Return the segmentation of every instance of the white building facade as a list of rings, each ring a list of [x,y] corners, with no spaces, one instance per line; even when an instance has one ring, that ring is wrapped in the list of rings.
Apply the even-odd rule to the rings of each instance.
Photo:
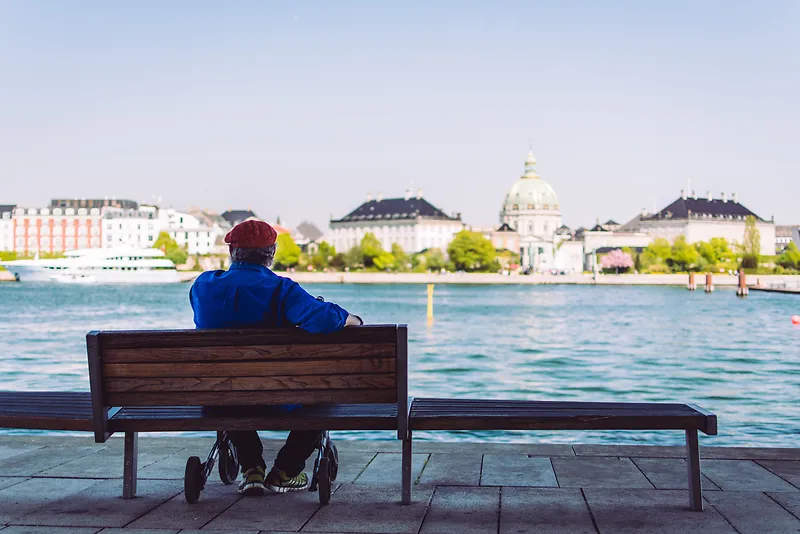
[[[757,229],[760,235],[761,255],[775,255],[775,222],[763,219],[738,202],[735,194],[729,199],[724,192],[720,198],[715,198],[709,193],[703,198],[694,194],[689,196],[683,191],[681,197],[654,215],[647,215],[638,217],[624,226],[627,230],[645,233],[653,239],[664,238],[673,243],[678,236],[685,236],[688,243],[711,240],[713,238],[724,238],[731,243],[743,244],[746,218],[751,216],[755,218]]]
[[[158,209],[153,206],[140,205],[138,209],[104,208],[103,221],[103,247],[108,248],[128,245],[141,248],[152,248],[162,227],[158,218]]]
[[[10,252],[14,250],[14,228],[13,211],[16,206],[10,205],[5,206],[0,206],[0,252]]]
[[[159,209],[159,219],[163,231],[176,241],[179,246],[184,247],[190,255],[206,255],[214,252],[217,238],[221,233],[221,229],[205,225],[198,216],[170,209]]]
[[[342,218],[330,221],[329,232],[326,238],[339,252],[345,252],[358,245],[367,233],[373,233],[381,243],[384,250],[390,251],[393,244],[399,244],[405,252],[414,253],[433,248],[437,248],[445,251],[455,235],[465,228],[459,215],[449,216],[424,199],[421,190],[413,198],[409,190],[403,198],[382,199],[380,196],[374,200],[370,198],[360,206]]]
[[[500,213],[500,222],[507,225],[519,234],[519,250],[522,269],[537,272],[557,271],[578,272],[583,268],[577,245],[565,245],[570,238],[557,232],[562,225],[562,219],[558,198],[552,186],[538,175],[535,169],[536,160],[530,152],[525,162],[524,173],[511,188],[505,198]]]

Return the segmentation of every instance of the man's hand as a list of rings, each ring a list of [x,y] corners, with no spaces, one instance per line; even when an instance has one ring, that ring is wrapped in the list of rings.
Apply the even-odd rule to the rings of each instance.
[[[346,320],[345,326],[359,326],[364,324],[363,320],[358,316],[350,314],[349,314]]]

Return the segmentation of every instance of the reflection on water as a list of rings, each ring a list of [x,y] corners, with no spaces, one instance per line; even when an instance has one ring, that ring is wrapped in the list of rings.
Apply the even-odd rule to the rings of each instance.
[[[409,324],[410,362],[409,386],[411,395],[556,400],[694,402],[719,414],[720,436],[706,440],[707,444],[730,445],[795,446],[800,427],[800,327],[790,325],[790,315],[800,313],[800,297],[758,293],[738,300],[732,290],[720,290],[710,295],[677,288],[643,287],[513,286],[436,286],[434,323],[426,321],[426,289],[424,285],[315,285],[307,288],[374,323],[405,323]],[[147,287],[2,284],[0,288],[0,389],[88,389],[84,334],[91,329],[192,328],[187,285]],[[503,441],[681,443],[680,432],[561,432],[494,432],[422,433],[419,438],[445,440],[462,439]],[[392,433],[365,433],[390,440]]]

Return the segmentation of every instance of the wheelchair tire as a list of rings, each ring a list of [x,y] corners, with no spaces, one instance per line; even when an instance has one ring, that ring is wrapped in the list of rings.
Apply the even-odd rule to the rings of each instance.
[[[193,504],[197,502],[204,485],[203,465],[198,456],[192,456],[187,460],[184,479],[184,489],[185,499],[188,503]]]
[[[326,451],[326,455],[329,459],[330,469],[330,478],[332,482],[336,480],[338,475],[339,462],[338,457],[338,451],[335,444],[331,441],[329,446]]]
[[[326,505],[330,502],[331,492],[331,475],[329,462],[329,458],[324,457],[320,460],[318,474],[318,482],[319,500],[322,505]]]
[[[224,484],[229,485],[234,483],[238,477],[239,467],[238,461],[232,448],[230,443],[224,440],[220,442],[219,449],[218,471],[220,479]]]

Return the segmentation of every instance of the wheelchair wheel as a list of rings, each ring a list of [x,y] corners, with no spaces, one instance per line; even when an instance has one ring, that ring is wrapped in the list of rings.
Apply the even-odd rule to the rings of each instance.
[[[330,477],[331,481],[335,481],[338,475],[338,469],[339,465],[338,456],[338,451],[335,444],[331,440],[328,448],[326,448],[326,456],[329,460],[330,472]]]
[[[193,504],[197,502],[204,485],[203,465],[198,456],[192,456],[187,460],[184,479],[184,488],[185,498],[188,503]]]
[[[331,494],[331,475],[329,461],[329,457],[324,457],[319,461],[318,480],[319,500],[322,505],[326,505],[329,503]]]
[[[238,477],[239,468],[239,464],[234,451],[229,441],[221,440],[219,446],[219,451],[218,470],[220,479],[224,484],[229,485],[235,482]]]

